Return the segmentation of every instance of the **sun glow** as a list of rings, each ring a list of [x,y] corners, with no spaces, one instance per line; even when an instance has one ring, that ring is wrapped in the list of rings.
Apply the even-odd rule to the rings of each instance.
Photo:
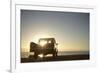
[[[43,54],[41,54],[37,56],[41,57],[39,58],[43,58]]]
[[[43,41],[43,39],[40,43],[41,46],[45,46],[43,45],[47,44],[47,41]]]
[[[33,38],[33,42],[38,43],[38,40],[41,38],[49,38],[51,36],[47,34],[41,34],[43,33],[39,34],[41,33],[34,35]],[[44,40],[41,44],[43,44],[41,45],[45,44],[45,42]]]

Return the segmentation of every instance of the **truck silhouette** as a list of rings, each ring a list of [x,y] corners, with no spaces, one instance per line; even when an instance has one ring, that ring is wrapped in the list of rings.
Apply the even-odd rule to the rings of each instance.
[[[38,44],[34,43],[35,42],[30,42],[30,52],[34,52],[34,58],[37,59],[40,54],[42,54],[44,58],[46,56],[44,55],[51,54],[52,54],[53,57],[56,57],[58,52],[57,45],[58,47],[58,45],[55,40],[55,38],[40,38],[38,42]]]

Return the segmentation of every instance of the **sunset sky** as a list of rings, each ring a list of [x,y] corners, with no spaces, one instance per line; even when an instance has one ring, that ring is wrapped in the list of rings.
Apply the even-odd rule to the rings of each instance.
[[[39,38],[50,38],[54,37],[58,44],[58,50],[61,51],[89,51],[89,13],[83,13],[67,12],[60,12],[48,11],[44,11],[28,10],[21,10],[21,46],[22,52],[29,51],[29,45],[32,40],[33,42],[37,43]]]

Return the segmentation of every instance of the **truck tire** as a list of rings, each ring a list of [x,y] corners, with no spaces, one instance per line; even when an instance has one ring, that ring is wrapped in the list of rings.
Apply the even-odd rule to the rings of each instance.
[[[54,59],[57,55],[57,52],[56,52],[54,53],[53,54]]]
[[[37,59],[38,58],[38,54],[35,52],[34,54],[34,58]]]

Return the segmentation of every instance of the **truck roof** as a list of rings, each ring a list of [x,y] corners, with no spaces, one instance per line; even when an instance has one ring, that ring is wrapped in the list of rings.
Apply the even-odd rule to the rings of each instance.
[[[55,39],[56,38],[40,38],[39,41],[42,40],[49,40],[47,41],[52,40],[50,41],[56,42]]]

